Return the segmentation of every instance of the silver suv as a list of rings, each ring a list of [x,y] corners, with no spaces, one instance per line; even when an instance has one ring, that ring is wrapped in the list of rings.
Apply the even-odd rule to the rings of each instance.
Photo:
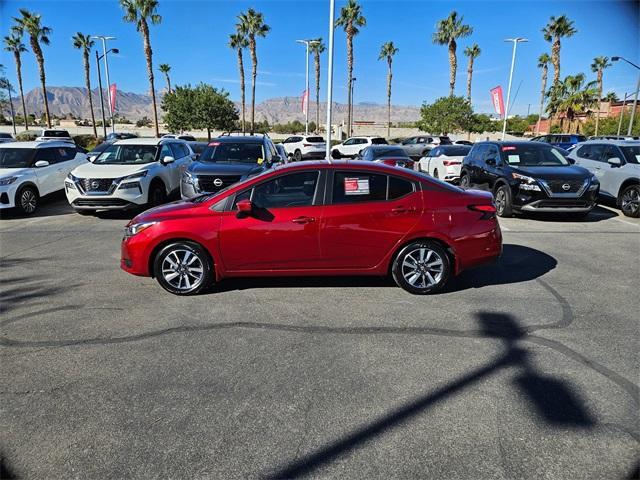
[[[625,216],[640,218],[640,141],[608,140],[592,140],[580,143],[571,151],[569,156],[576,164],[586,168],[594,174],[600,182],[600,195],[615,199]]]

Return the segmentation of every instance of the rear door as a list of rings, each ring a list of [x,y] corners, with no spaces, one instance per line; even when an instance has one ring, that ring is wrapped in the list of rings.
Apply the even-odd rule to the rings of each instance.
[[[60,184],[60,188],[64,188],[64,181],[67,176],[75,167],[79,165],[79,161],[77,160],[78,154],[74,145],[69,147],[58,147],[51,150],[55,150],[57,159],[56,164],[56,175],[57,179],[56,182]]]
[[[328,194],[320,228],[320,248],[324,268],[366,270],[377,266],[398,244],[415,225],[420,217],[422,210],[421,194],[416,183],[398,176],[382,174],[365,170],[335,170],[329,176],[327,186]]]

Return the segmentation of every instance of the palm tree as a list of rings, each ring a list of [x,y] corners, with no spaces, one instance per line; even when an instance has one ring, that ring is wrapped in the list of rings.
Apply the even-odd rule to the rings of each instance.
[[[169,75],[171,68],[169,64],[160,64],[158,68],[159,71],[165,75],[165,78],[167,83],[168,93],[171,93],[171,84]]]
[[[238,17],[239,22],[236,26],[239,33],[246,37],[248,41],[250,53],[252,61],[252,89],[251,112],[251,132],[254,133],[255,123],[255,89],[256,83],[258,62],[256,48],[256,37],[265,37],[270,30],[270,27],[264,23],[264,17],[262,13],[256,11],[252,8],[249,8],[246,13],[241,13]]]
[[[599,120],[600,114],[600,103],[602,98],[603,88],[603,70],[613,65],[609,62],[609,58],[605,56],[600,56],[595,58],[594,59],[591,68],[592,72],[597,73],[598,91],[598,102],[596,115],[595,122],[595,135],[598,135]]]
[[[19,9],[21,17],[13,17],[16,24],[12,28],[13,33],[20,38],[26,33],[29,37],[31,49],[35,56],[38,64],[40,80],[42,89],[47,127],[51,129],[51,120],[49,110],[46,88],[46,79],[43,53],[40,44],[49,45],[50,41],[48,36],[52,33],[52,29],[41,24],[41,15],[31,12],[26,9]]]
[[[472,82],[473,68],[474,60],[480,55],[481,51],[478,45],[474,43],[470,46],[466,47],[463,54],[469,58],[468,63],[468,67],[467,71],[468,75],[467,84],[467,96],[469,104],[471,104],[471,92]]]
[[[573,36],[577,31],[573,26],[573,21],[569,20],[567,16],[563,15],[557,17],[551,16],[549,23],[543,28],[544,39],[549,42],[552,42],[552,52],[551,59],[554,69],[554,74],[553,85],[556,86],[560,80],[560,60],[561,38]]]
[[[13,53],[18,83],[22,106],[24,120],[25,130],[28,130],[28,118],[26,110],[26,106],[23,89],[21,66],[22,68],[21,54],[27,51],[27,50],[20,37],[15,35],[4,36],[5,51]]]
[[[243,50],[249,46],[247,38],[242,33],[238,32],[229,35],[229,41],[228,46],[237,52],[240,84],[242,120],[242,129],[243,135],[246,131],[245,114],[245,79],[243,59]]]
[[[94,41],[87,35],[77,32],[72,38],[73,46],[78,49],[82,50],[85,78],[85,82],[88,94],[94,135],[97,139],[97,132],[93,106],[90,79],[90,65],[89,58],[90,52],[94,45]]]
[[[348,77],[347,82],[348,104],[348,115],[347,119],[348,129],[348,134],[351,135],[352,115],[351,106],[352,102],[353,62],[353,37],[359,33],[359,27],[366,27],[366,18],[362,16],[362,12],[361,7],[356,0],[348,0],[347,5],[342,7],[339,18],[335,21],[335,26],[342,26],[346,34],[347,46]]]
[[[551,114],[564,113],[569,123],[568,127],[570,131],[574,121],[578,115],[584,114],[598,102],[598,92],[595,81],[585,83],[585,75],[582,73],[572,76],[568,76],[556,85],[552,86],[548,94],[550,100],[547,109]]]
[[[392,70],[392,66],[393,56],[398,53],[399,50],[394,46],[393,42],[385,42],[381,47],[380,53],[378,58],[379,60],[386,59],[388,64],[387,81],[387,97],[388,114],[387,137],[390,137],[391,115],[391,98]]]
[[[320,90],[320,54],[325,51],[325,46],[322,42],[322,38],[317,38],[310,43],[309,47],[314,56],[315,75],[316,93],[316,131],[319,131],[320,121],[320,104],[319,100]]]
[[[433,43],[440,45],[447,45],[449,52],[450,74],[450,96],[454,95],[456,75],[457,65],[456,50],[457,46],[456,39],[466,37],[473,33],[473,28],[462,23],[464,17],[458,15],[456,11],[452,11],[447,18],[439,21],[436,26],[436,31],[433,35]]]
[[[541,94],[539,116],[538,120],[536,124],[536,129],[535,134],[538,135],[539,133],[541,120],[544,109],[544,104],[546,92],[547,79],[548,75],[548,66],[551,59],[547,53],[544,53],[539,56],[538,61],[538,68],[542,68],[541,81]]]
[[[610,92],[608,92],[603,98],[603,100],[610,103],[619,102],[620,100],[616,93],[612,91]]]
[[[144,51],[146,59],[148,77],[154,117],[154,121],[156,137],[159,137],[159,132],[158,117],[154,84],[154,77],[152,59],[152,51],[149,34],[149,21],[155,25],[159,24],[163,18],[157,13],[158,0],[120,0],[121,7],[126,11],[123,20],[136,25],[136,30],[141,33],[143,39]]]

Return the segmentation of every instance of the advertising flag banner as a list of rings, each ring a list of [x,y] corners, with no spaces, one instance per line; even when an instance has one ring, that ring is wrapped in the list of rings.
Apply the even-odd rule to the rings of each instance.
[[[305,90],[302,95],[301,104],[302,109],[302,113],[306,114],[308,106],[309,91]]]
[[[116,100],[116,96],[117,88],[115,83],[110,86],[109,91],[111,106],[111,113],[113,114],[115,111]]]
[[[501,86],[498,86],[490,90],[492,102],[496,113],[500,115],[500,116],[504,116],[505,113],[504,108],[503,92]]]

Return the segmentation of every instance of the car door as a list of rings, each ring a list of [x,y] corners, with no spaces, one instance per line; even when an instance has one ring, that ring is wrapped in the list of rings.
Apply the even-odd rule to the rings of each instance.
[[[405,139],[402,143],[402,148],[404,149],[408,156],[410,156],[411,157],[415,155],[412,153],[417,139],[416,137],[412,137]]]
[[[219,235],[221,256],[227,272],[235,272],[310,269],[318,268],[320,253],[318,232],[323,208],[321,200],[323,174],[318,169],[279,175],[263,182],[236,195],[230,210],[222,214]],[[241,199],[249,199],[253,204],[253,211],[250,215],[239,214],[235,205]]]
[[[602,169],[603,165],[603,158],[606,145],[604,144],[589,144],[579,147],[576,153],[577,158],[576,164],[588,169],[600,181],[603,174],[604,173]]]
[[[421,195],[416,184],[403,178],[364,170],[355,170],[333,171],[328,180],[328,202],[324,209],[320,229],[320,248],[324,267],[334,269],[371,269],[380,263],[390,251],[394,249],[419,220],[422,209]]]
[[[38,188],[40,196],[46,195],[53,192],[64,188],[64,181],[59,181],[59,175],[57,161],[59,161],[53,148],[38,148],[36,152],[33,163],[36,176],[38,180]],[[35,167],[35,164],[39,161],[45,161],[49,163],[49,165],[44,167]]]
[[[178,163],[174,153],[169,143],[163,143],[160,147],[160,153],[159,157],[160,163],[160,174],[168,190],[171,191],[179,187],[180,177],[180,172]],[[174,157],[174,162],[164,164],[163,159],[167,156]]]
[[[465,164],[465,166],[470,175],[470,181],[473,183],[481,183],[481,179],[484,178],[484,171],[483,167],[484,163],[484,156],[488,146],[487,144],[481,144],[473,147],[472,152],[470,153],[468,161]]]
[[[493,189],[496,180],[502,176],[503,172],[503,165],[497,145],[488,145],[483,158],[483,176],[482,183],[487,183],[490,189]]]
[[[437,147],[432,149],[428,152],[426,157],[427,159],[427,163],[425,171],[430,175],[433,176],[433,173],[438,164],[438,158],[441,154],[441,149]]]
[[[601,191],[605,192],[612,196],[617,196],[619,187],[626,178],[624,166],[625,164],[625,157],[617,145],[608,145],[604,150],[602,160],[601,170],[602,174],[599,178]],[[622,162],[618,166],[610,164],[608,160],[612,158],[618,158]]]

